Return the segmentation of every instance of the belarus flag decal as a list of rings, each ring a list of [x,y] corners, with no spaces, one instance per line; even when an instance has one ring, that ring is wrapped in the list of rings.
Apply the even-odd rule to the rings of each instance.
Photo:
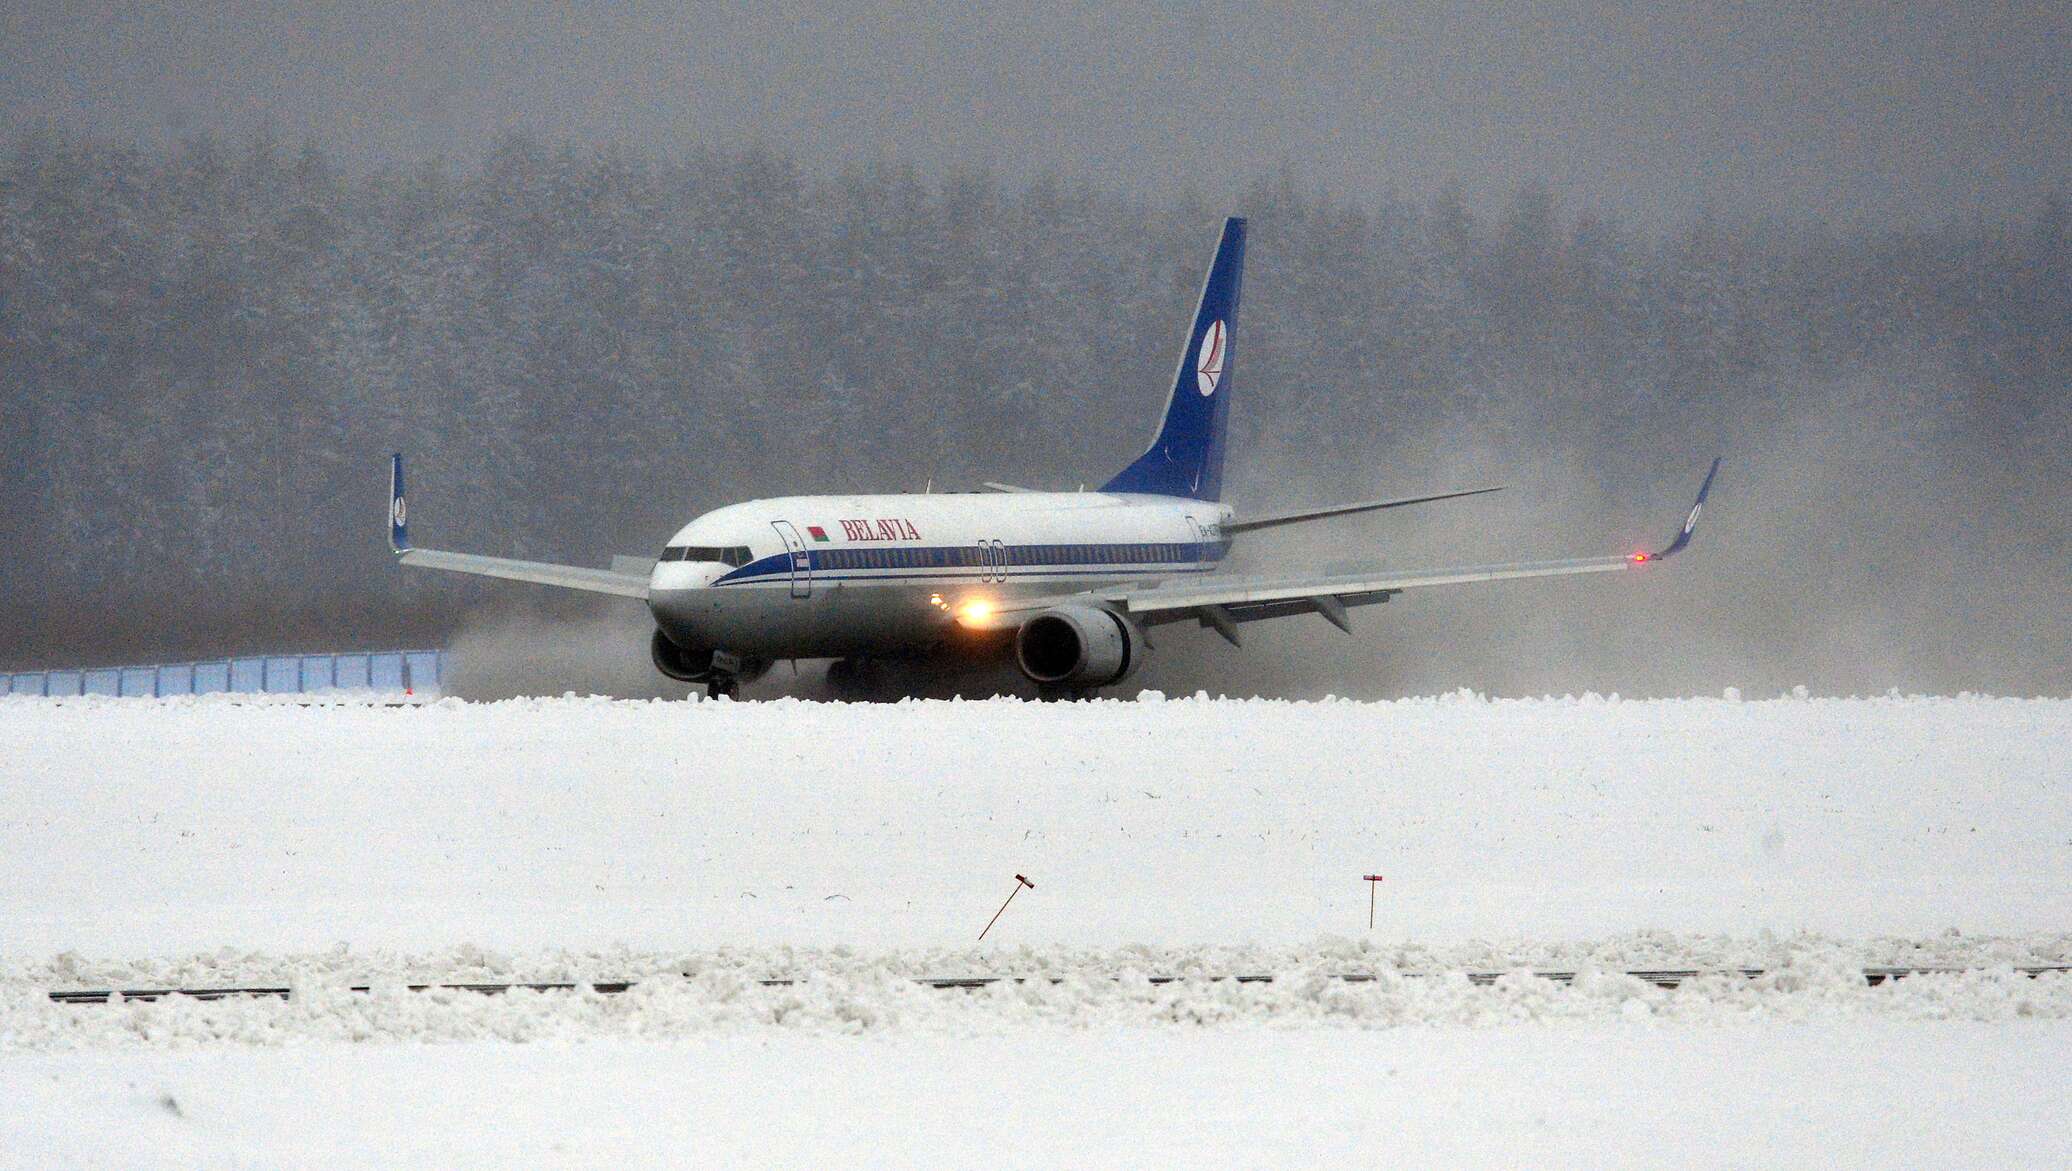
[[[813,525],[807,525],[808,532],[813,539],[818,542],[828,542],[830,539],[822,527]]]

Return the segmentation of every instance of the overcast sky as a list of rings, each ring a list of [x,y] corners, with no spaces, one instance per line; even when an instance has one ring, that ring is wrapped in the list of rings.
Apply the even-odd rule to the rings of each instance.
[[[10,0],[0,12],[0,133],[48,122],[73,130],[153,138],[206,128],[238,135],[265,124],[290,141],[311,135],[357,162],[474,155],[502,129],[672,149],[765,142],[815,161],[887,156],[929,165],[985,163],[1011,179],[1049,168],[1118,190],[1164,195],[1189,186],[1210,197],[1283,166],[1348,198],[1425,193],[1456,177],[1483,203],[1532,177],[1547,181],[1567,204],[1677,220],[1704,206],[1852,222],[2030,213],[2045,192],[2072,182],[2072,4],[1764,3],[1696,7],[1628,2],[1229,6],[1007,5],[993,12],[856,2],[796,10],[718,5],[445,5],[367,0],[332,5],[44,3]]]

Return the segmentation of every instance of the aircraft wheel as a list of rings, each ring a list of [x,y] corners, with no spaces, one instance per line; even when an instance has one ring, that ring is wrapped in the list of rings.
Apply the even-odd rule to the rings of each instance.
[[[738,695],[739,683],[733,676],[717,675],[707,682],[707,698],[716,699],[723,696],[732,699]]]
[[[837,660],[830,664],[826,677],[828,686],[836,699],[846,702],[870,701],[880,691],[883,680],[883,671],[868,660],[850,658]]]

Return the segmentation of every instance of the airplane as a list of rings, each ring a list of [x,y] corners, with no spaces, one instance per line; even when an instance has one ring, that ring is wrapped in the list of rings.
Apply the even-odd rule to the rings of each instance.
[[[989,482],[989,492],[797,496],[753,500],[708,511],[674,532],[656,560],[617,556],[609,569],[515,560],[413,547],[408,539],[402,454],[391,457],[389,540],[400,564],[639,599],[654,617],[650,657],[663,676],[730,698],[779,660],[834,658],[828,679],[838,695],[855,696],[879,661],[933,655],[1012,661],[1046,699],[1080,698],[1127,680],[1151,649],[1152,628],[1190,620],[1239,646],[1244,622],[1313,613],[1350,634],[1349,609],[1385,601],[1407,590],[1475,582],[1645,569],[1688,546],[1720,464],[1715,458],[1677,535],[1659,552],[1409,571],[1382,568],[1306,576],[1246,577],[1217,572],[1236,538],[1263,530],[1489,493],[1494,486],[1254,515],[1239,514],[1222,500],[1225,436],[1235,365],[1247,221],[1233,216],[1222,227],[1158,429],[1143,454],[1093,492],[1032,491]]]

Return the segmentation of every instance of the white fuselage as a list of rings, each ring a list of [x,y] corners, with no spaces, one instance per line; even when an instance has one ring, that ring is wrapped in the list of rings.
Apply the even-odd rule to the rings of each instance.
[[[1012,493],[781,497],[736,504],[702,515],[675,533],[650,579],[649,605],[657,622],[673,641],[764,659],[895,654],[925,650],[942,642],[961,613],[1011,599],[1204,573],[1217,565],[1229,548],[1220,529],[1230,510],[1222,504],[1169,497],[1098,493]]]

